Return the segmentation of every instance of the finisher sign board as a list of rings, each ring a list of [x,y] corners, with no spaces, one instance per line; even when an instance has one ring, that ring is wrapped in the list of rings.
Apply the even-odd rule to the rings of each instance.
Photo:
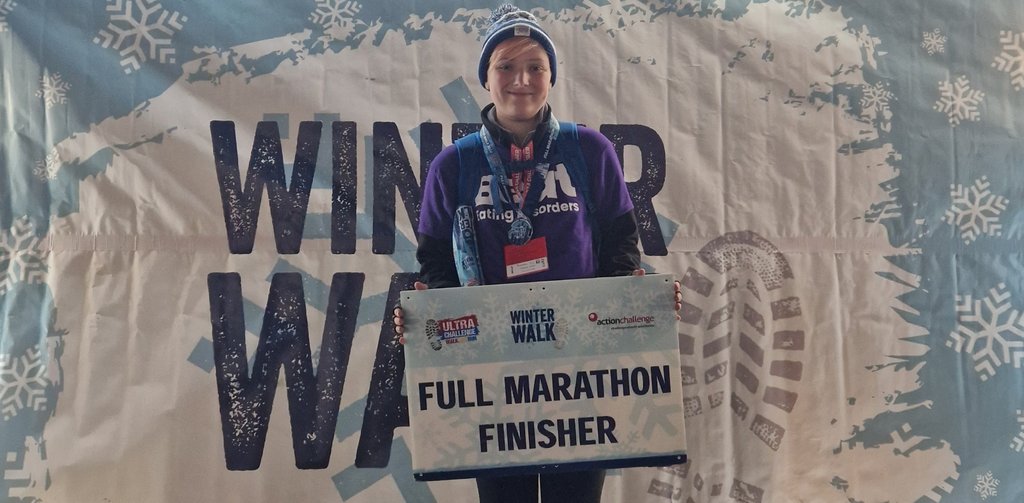
[[[679,464],[686,460],[676,317],[673,309],[674,281],[667,274],[455,288],[402,292],[406,329],[406,380],[413,445],[413,470],[416,480],[438,480],[481,476]]]

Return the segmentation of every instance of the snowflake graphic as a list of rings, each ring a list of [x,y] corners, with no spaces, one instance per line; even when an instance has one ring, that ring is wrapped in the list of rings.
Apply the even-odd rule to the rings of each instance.
[[[996,56],[992,66],[1001,71],[1009,73],[1011,78],[1011,83],[1015,90],[1021,90],[1024,86],[1024,45],[1022,45],[1022,37],[1024,34],[1007,31],[1001,31],[999,40],[1002,45],[1002,53]]]
[[[621,339],[609,335],[603,331],[591,330],[585,330],[579,332],[576,336],[579,342],[585,346],[589,347],[593,347],[600,352],[611,352],[617,350]],[[589,313],[602,313],[617,312],[616,306],[609,304],[596,305],[592,304],[588,304],[574,312]]]
[[[940,30],[937,28],[930,32],[922,32],[922,41],[921,46],[926,50],[929,55],[940,54],[945,52],[945,42],[947,41],[947,37],[942,34]]]
[[[976,478],[977,482],[974,487],[974,491],[984,500],[991,496],[994,497],[998,495],[997,490],[1000,481],[993,477],[992,471],[988,471],[986,474],[977,476]]]
[[[62,161],[56,149],[52,149],[45,159],[37,162],[32,172],[36,178],[42,181],[54,180],[57,178],[58,172],[62,164]]]
[[[888,86],[884,82],[879,82],[874,85],[864,86],[863,94],[860,102],[863,110],[874,110],[877,112],[885,112],[889,111],[889,101],[895,99],[892,92],[888,90]]]
[[[639,425],[642,418],[643,422],[642,432],[643,438],[649,440],[653,435],[655,428],[665,431],[669,436],[678,433],[678,428],[669,420],[673,416],[673,412],[678,409],[678,404],[668,403],[652,403],[636,401],[633,406],[628,420],[634,425]],[[638,434],[641,432],[633,432]]]
[[[1011,307],[1010,300],[1011,296],[1004,283],[999,283],[996,288],[991,289],[985,299],[974,299],[970,294],[957,297],[958,324],[955,331],[951,332],[946,345],[961,353],[967,352],[973,356],[975,370],[983,381],[994,375],[996,368],[1005,363],[1012,363],[1015,368],[1021,368],[1024,361],[1024,317],[1020,311]]]
[[[1008,201],[1006,197],[993,195],[990,189],[990,183],[984,175],[970,187],[957,184],[951,185],[952,206],[945,213],[944,221],[949,224],[958,227],[966,244],[973,242],[979,235],[984,234],[991,236],[1001,236],[1000,214],[1005,210]]]
[[[0,32],[5,32],[8,28],[7,20],[7,16],[13,9],[17,4],[12,0],[0,0]]]
[[[51,74],[46,71],[40,81],[40,89],[36,91],[35,96],[43,98],[45,106],[48,110],[58,104],[62,104],[66,103],[66,94],[70,87],[68,83],[63,81],[59,73],[55,73]]]
[[[1020,432],[1011,442],[1010,446],[1014,451],[1019,452],[1024,452],[1024,410],[1016,410],[1017,417],[1017,421],[1020,426]]]
[[[0,412],[5,420],[13,417],[20,411],[26,408],[34,410],[41,410],[46,404],[46,398],[45,393],[48,382],[44,375],[45,367],[42,360],[40,351],[36,348],[31,348],[27,353],[19,358],[12,358],[10,354],[0,355]]]
[[[320,40],[325,43],[335,40],[345,40],[353,33],[360,22],[355,17],[362,8],[361,4],[352,0],[316,0],[316,10],[310,15],[309,19],[323,28],[324,36]]]
[[[110,13],[109,24],[92,41],[106,48],[114,48],[122,58],[120,63],[127,75],[139,69],[142,63],[154,59],[161,63],[175,63],[175,50],[171,43],[172,36],[181,28],[187,17],[175,12],[170,12],[162,8],[161,4],[152,0],[113,0],[105,9]]]
[[[29,283],[42,283],[47,270],[46,262],[49,253],[41,248],[40,239],[36,234],[34,226],[26,216],[14,221],[12,228],[7,232],[0,234],[0,295],[4,294],[18,281]]]
[[[8,484],[8,501],[17,501],[40,502],[45,501],[45,492],[49,473],[46,462],[45,441],[41,438],[37,439],[30,435],[24,435],[24,447],[19,451],[7,451],[7,463],[3,472],[3,478]]]
[[[955,82],[945,81],[939,81],[940,96],[933,108],[948,115],[950,124],[956,126],[963,120],[979,121],[980,115],[977,109],[981,101],[984,97],[984,93],[978,90],[972,90],[966,76],[960,76]]]

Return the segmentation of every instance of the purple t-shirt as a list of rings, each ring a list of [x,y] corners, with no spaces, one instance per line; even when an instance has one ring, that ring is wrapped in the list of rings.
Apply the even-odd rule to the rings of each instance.
[[[581,193],[573,184],[559,152],[555,151],[551,156],[552,166],[545,179],[545,187],[532,219],[534,239],[545,237],[549,269],[509,279],[506,274],[505,251],[508,230],[512,215],[511,204],[505,201],[503,214],[497,215],[491,198],[498,197],[498,191],[491,190],[492,177],[481,152],[481,160],[472,164],[479,167],[467,181],[475,196],[469,205],[474,209],[478,248],[485,284],[587,278],[596,276],[597,264],[593,250],[591,229],[587,222],[587,209]],[[595,210],[595,224],[601,225],[632,210],[633,206],[624,182],[622,170],[611,142],[597,131],[579,126],[579,139],[590,180],[590,198]],[[455,145],[449,145],[432,162],[425,182],[418,231],[436,239],[451,240],[453,214],[459,202],[459,154]],[[507,150],[507,146],[499,145],[499,149]]]

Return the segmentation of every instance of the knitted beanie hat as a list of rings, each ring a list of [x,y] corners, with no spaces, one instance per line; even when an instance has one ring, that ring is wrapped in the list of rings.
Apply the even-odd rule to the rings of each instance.
[[[497,45],[510,38],[517,36],[530,37],[539,43],[547,53],[550,65],[551,85],[555,83],[557,68],[557,60],[554,46],[550,38],[540,27],[537,23],[537,19],[529,12],[521,10],[510,4],[505,4],[492,11],[491,25],[486,34],[480,56],[478,68],[478,75],[481,85],[487,85],[487,72],[492,53]]]

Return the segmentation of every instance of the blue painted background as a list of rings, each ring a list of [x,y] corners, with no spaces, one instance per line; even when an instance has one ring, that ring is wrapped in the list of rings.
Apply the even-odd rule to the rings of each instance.
[[[891,245],[918,251],[890,259],[900,268],[920,276],[922,283],[898,300],[917,311],[903,314],[905,321],[923,327],[929,335],[914,342],[928,347],[922,356],[907,357],[906,366],[920,366],[921,390],[895,400],[931,406],[874,418],[849,438],[851,443],[882,446],[899,425],[910,424],[916,434],[947,442],[959,457],[961,473],[945,501],[1024,501],[1024,348],[1024,217],[1021,213],[1024,193],[1024,90],[1013,87],[1012,71],[1024,71],[1024,46],[1007,54],[999,34],[1024,34],[1024,4],[1017,0],[921,0],[900,2],[820,0],[707,0],[643,3],[652,15],[741,19],[753,3],[787,3],[789,15],[813,22],[816,16],[839,9],[853,32],[865,28],[877,40],[876,65],[863,65],[865,81],[889,92],[883,98],[892,114],[888,124],[877,123],[880,143],[891,143],[900,156],[889,161],[899,174],[883,185],[892,198],[888,207],[866,208],[865,218],[884,224]],[[411,17],[432,14],[441,22],[466,23],[459,10],[494,7],[493,2],[367,1],[350,17],[355,29],[346,40],[320,41],[325,29],[309,15],[319,7],[313,0],[192,2],[165,0],[159,4],[165,11],[181,13],[181,28],[170,37],[175,62],[142,61],[139,70],[126,71],[115,51],[93,41],[109,22],[108,2],[84,0],[50,1],[0,1],[0,94],[3,100],[0,121],[0,235],[5,255],[0,255],[0,273],[10,281],[0,292],[0,352],[5,358],[0,389],[6,399],[24,392],[14,381],[33,372],[17,362],[37,361],[63,377],[42,384],[43,406],[16,405],[0,421],[0,496],[8,496],[21,479],[3,474],[20,468],[27,439],[43,440],[64,388],[76,377],[60,373],[64,339],[76,335],[53,325],[58,309],[47,284],[54,276],[23,276],[15,256],[33,263],[47,252],[34,238],[46,236],[52,220],[79,212],[79,184],[109,167],[116,144],[88,159],[57,165],[52,180],[36,176],[53,145],[106,119],[123,116],[163,93],[183,75],[182,63],[202,56],[194,49],[211,46],[225,48],[311,29],[303,43],[312,52],[353,50],[379,42],[386,32],[401,32],[408,42],[431,37],[430,22],[417,29],[406,23]],[[956,312],[957,298],[968,295],[1006,308],[1000,315],[983,314],[1010,346],[1005,359],[988,375],[975,370],[970,351],[949,347],[950,335],[965,323]],[[954,82],[962,76],[985,96],[977,98],[978,120],[965,116],[955,125],[939,107],[941,82]],[[257,59],[235,59],[236,67],[208,68],[187,76],[188,81],[212,80],[245,67],[255,75],[285,71],[296,54],[276,53]],[[997,231],[981,227],[970,237],[969,226],[945,222],[949,211],[994,202],[995,208],[974,208],[1002,227]],[[343,500],[384,475],[381,471],[331,466],[335,478],[363,482],[338,488]],[[461,86],[441,89],[461,121],[471,121],[476,103]],[[359,325],[376,323],[387,299],[380,295],[363,298]],[[69,86],[60,100],[48,104],[40,89],[41,78],[56,75]],[[403,272],[417,270],[409,252],[414,244],[402,236],[392,259]],[[209,372],[213,368],[208,340],[199,340],[189,362]],[[431,501],[434,496],[394,473],[407,501]],[[561,2],[521,2],[520,7],[554,10],[591,4],[566,0]],[[248,331],[258,334],[262,308],[250,302],[245,306]],[[952,193],[956,186],[988,188],[958,205]],[[370,237],[369,200],[359,211],[358,236]],[[842,89],[854,107],[865,107],[865,89]],[[408,447],[396,440],[392,457],[408,460]],[[360,30],[377,21],[383,25],[374,38]],[[997,494],[987,495],[983,481],[999,480]],[[283,116],[264,117],[295,126],[301,118]],[[341,418],[361,414],[361,404],[340,411]],[[995,59],[1003,54],[1021,59],[999,66]],[[327,228],[307,224],[307,237]],[[278,270],[295,270],[282,258]],[[338,431],[338,441],[357,433]],[[989,293],[999,285],[1005,297]],[[141,5],[155,5],[145,0],[126,0]],[[929,46],[925,32],[935,37]],[[399,462],[394,470],[409,470]]]

